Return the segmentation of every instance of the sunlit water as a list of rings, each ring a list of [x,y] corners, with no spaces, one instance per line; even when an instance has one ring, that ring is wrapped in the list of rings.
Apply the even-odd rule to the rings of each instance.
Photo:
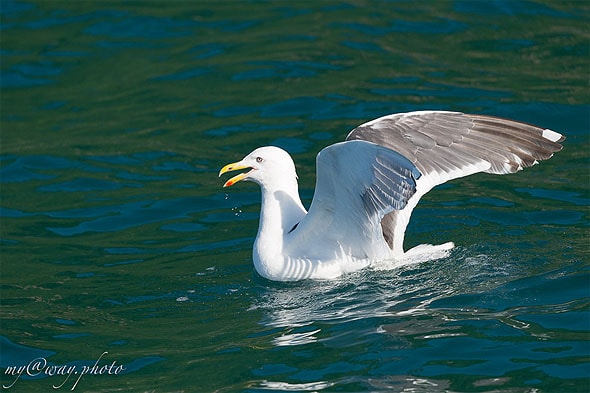
[[[1,9],[1,202],[1,307],[0,370],[6,391],[160,391],[336,391],[587,392],[590,387],[588,206],[589,202],[589,8],[584,2],[349,2],[35,2],[1,1]],[[274,144],[290,150],[296,161],[304,200],[308,204],[313,194],[315,154],[324,146],[341,140],[355,125],[386,114],[421,109],[444,109],[504,116],[554,129],[567,135],[564,150],[548,161],[513,176],[478,175],[443,185],[422,200],[408,229],[406,246],[453,241],[458,245],[445,259],[384,271],[365,270],[334,281],[273,283],[256,276],[251,261],[251,249],[258,222],[259,190],[250,183],[224,190],[216,172],[260,145]],[[30,366],[18,376],[16,366]]]

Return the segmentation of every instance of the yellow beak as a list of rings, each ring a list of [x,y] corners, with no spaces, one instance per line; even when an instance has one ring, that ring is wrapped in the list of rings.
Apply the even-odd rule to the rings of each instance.
[[[219,173],[219,177],[225,173],[238,170],[246,169],[250,169],[250,167],[245,165],[241,164],[241,162],[235,162],[237,163],[232,163],[225,166],[221,169]],[[223,187],[229,187],[233,185],[238,182],[247,178],[250,172],[244,172],[233,177],[228,180],[224,183]]]

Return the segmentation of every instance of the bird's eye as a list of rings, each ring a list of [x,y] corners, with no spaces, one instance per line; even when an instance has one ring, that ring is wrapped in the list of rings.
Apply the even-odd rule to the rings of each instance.
[[[261,157],[256,157],[256,162],[259,163],[263,162],[263,158]]]

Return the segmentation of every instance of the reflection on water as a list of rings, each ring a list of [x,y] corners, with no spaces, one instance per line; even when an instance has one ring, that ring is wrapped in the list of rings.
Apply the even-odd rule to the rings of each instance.
[[[261,309],[267,311],[267,318],[263,323],[270,327],[300,328],[306,327],[313,323],[346,323],[369,318],[406,317],[430,312],[431,304],[437,300],[451,297],[455,294],[463,294],[478,293],[498,287],[514,278],[518,271],[518,267],[501,255],[493,256],[479,254],[469,257],[471,250],[458,248],[448,258],[412,266],[406,266],[391,270],[364,271],[349,275],[338,281],[314,281],[268,288],[262,297],[252,305],[250,309]]]
[[[291,346],[307,352],[309,356],[331,349],[339,351],[359,351],[353,364],[375,363],[375,374],[384,377],[341,379],[337,384],[362,383],[374,388],[411,389],[415,391],[446,391],[450,382],[444,379],[411,377],[413,370],[420,369],[423,376],[447,375],[458,372],[475,376],[496,375],[496,370],[519,370],[525,367],[534,367],[554,376],[565,371],[565,367],[546,366],[546,360],[557,356],[566,363],[589,350],[584,338],[588,323],[574,318],[576,314],[583,320],[588,307],[585,283],[587,275],[570,275],[565,268],[539,276],[516,278],[524,273],[508,259],[478,255],[445,261],[388,273],[366,272],[335,282],[305,283],[297,286],[268,288],[251,308],[264,311],[263,325],[275,329],[272,342],[277,347]],[[560,297],[571,299],[561,303],[552,303],[551,284],[558,276],[566,280],[569,294]],[[493,388],[514,384],[513,377],[475,379],[472,386]],[[564,313],[570,313],[573,319],[567,330],[551,328],[551,320],[556,321]],[[586,366],[567,366],[568,375],[584,378]],[[317,383],[323,386],[328,370],[318,371]],[[272,384],[265,380],[260,386],[282,386],[283,382]],[[449,270],[451,262],[461,264],[453,271]],[[295,371],[284,370],[293,381]],[[479,275],[473,275],[471,269],[479,271]],[[284,389],[291,389],[286,382]],[[513,354],[507,359],[505,353]]]

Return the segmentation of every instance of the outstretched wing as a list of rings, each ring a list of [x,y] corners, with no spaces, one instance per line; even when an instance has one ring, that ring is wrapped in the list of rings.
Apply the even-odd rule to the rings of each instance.
[[[350,132],[346,140],[366,140],[397,151],[411,161],[423,175],[417,183],[417,190],[403,209],[388,213],[382,221],[383,235],[396,255],[402,255],[404,234],[412,211],[422,196],[432,188],[449,180],[480,172],[499,174],[512,173],[535,164],[539,161],[547,159],[563,147],[558,143],[566,139],[560,134],[550,130],[510,120],[495,117],[440,111],[424,111],[390,115],[379,118],[361,125]]]
[[[392,253],[383,238],[380,222],[385,215],[397,209],[403,209],[416,190],[416,181],[420,176],[420,172],[408,159],[389,149],[366,141],[349,141],[328,146],[319,153],[316,160],[317,172],[315,193],[308,213],[295,229],[286,238],[285,248],[288,254],[304,258],[324,260],[342,259],[347,257],[377,259],[389,257]]]

